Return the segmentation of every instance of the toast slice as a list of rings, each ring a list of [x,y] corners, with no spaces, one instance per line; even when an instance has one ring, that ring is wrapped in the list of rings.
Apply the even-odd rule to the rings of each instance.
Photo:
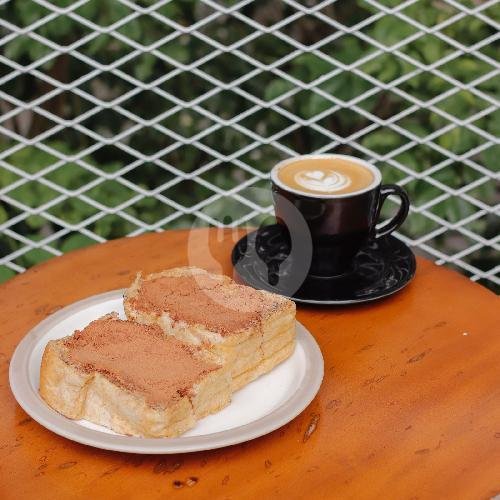
[[[238,284],[228,277],[209,273],[202,269],[194,267],[179,267],[143,277],[139,274],[124,296],[124,306],[127,317],[131,320],[150,325],[159,325],[167,335],[172,335],[182,342],[201,347],[207,351],[214,362],[229,366],[233,380],[233,390],[237,390],[272,368],[291,355],[295,346],[295,304],[284,297]]]
[[[148,437],[171,437],[180,435],[195,425],[197,420],[230,404],[231,378],[227,369],[208,360],[204,352],[194,346],[185,344],[172,337],[165,336],[158,326],[144,325],[118,319],[117,315],[108,315],[92,322],[86,327],[70,336],[48,343],[43,354],[40,376],[40,395],[51,407],[70,419],[84,419],[107,427],[118,433]]]

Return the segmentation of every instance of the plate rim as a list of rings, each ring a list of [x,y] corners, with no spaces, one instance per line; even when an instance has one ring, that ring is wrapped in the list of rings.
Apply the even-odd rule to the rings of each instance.
[[[354,299],[340,300],[321,300],[298,298],[293,296],[281,294],[297,303],[316,305],[347,305],[362,304],[384,299],[393,295],[405,288],[414,278],[416,273],[416,260],[414,252],[405,242],[390,233],[386,237],[394,240],[405,247],[409,251],[411,263],[411,268],[407,278],[400,286],[382,294],[377,294],[371,297]],[[273,292],[271,290],[261,287],[256,283],[249,281],[242,276],[237,267],[236,252],[239,251],[239,246],[243,240],[248,240],[249,236],[259,231],[259,228],[249,232],[240,238],[234,245],[231,252],[231,263],[239,278],[248,286],[258,289]]]
[[[70,304],[50,315],[32,328],[19,342],[12,356],[9,367],[9,382],[12,393],[17,402],[27,414],[45,428],[67,439],[98,448],[115,451],[144,454],[173,454],[209,450],[242,443],[265,435],[281,427],[295,418],[307,407],[319,391],[324,375],[324,360],[320,349],[312,334],[297,320],[297,342],[300,342],[305,352],[306,364],[304,376],[298,389],[283,403],[266,415],[246,424],[226,430],[200,436],[193,436],[170,438],[147,438],[110,434],[82,426],[52,409],[41,398],[29,381],[30,358],[34,348],[47,331],[60,322],[87,307],[109,300],[121,298],[125,289],[118,289],[93,295]]]

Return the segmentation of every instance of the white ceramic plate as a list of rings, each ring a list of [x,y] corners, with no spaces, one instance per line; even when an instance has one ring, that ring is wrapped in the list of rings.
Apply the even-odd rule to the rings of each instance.
[[[39,397],[39,375],[42,353],[48,341],[69,335],[76,329],[81,329],[91,321],[105,314],[116,311],[124,318],[122,299],[123,290],[115,290],[79,301],[58,311],[44,320],[26,335],[17,347],[10,364],[9,374],[11,390],[21,407],[35,420],[48,429],[71,440],[99,448],[134,453],[165,454],[197,451],[217,448],[247,441],[266,434],[282,426],[301,413],[318,392],[323,376],[323,360],[321,352],[314,338],[301,324],[297,322],[297,346],[292,356],[269,373],[252,382],[234,394],[230,405],[221,411],[200,420],[194,428],[177,438],[144,438],[127,436],[115,433],[104,427],[82,420],[70,420],[52,409]]]

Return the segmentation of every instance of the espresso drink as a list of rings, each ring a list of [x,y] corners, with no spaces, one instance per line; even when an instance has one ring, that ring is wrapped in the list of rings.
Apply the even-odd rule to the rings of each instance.
[[[387,235],[399,227],[408,213],[409,201],[406,192],[397,185],[381,185],[381,173],[373,166],[363,160],[343,155],[305,155],[304,156],[281,162],[274,167],[271,173],[272,189],[277,222],[286,228],[306,225],[312,244],[312,255],[310,263],[296,262],[297,266],[310,265],[309,274],[317,276],[336,276],[350,271],[355,255],[367,242]],[[402,200],[398,213],[388,222],[379,229],[376,226],[383,201],[389,195],[396,195]]]
[[[355,193],[369,187],[374,181],[374,175],[372,171],[360,164],[341,158],[309,158],[299,160],[283,165],[277,172],[278,179],[286,186],[297,191],[318,195],[333,195]]]

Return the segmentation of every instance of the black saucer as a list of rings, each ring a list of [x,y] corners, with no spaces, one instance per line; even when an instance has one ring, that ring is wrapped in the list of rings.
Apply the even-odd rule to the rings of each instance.
[[[293,258],[290,254],[290,240],[287,230],[279,225],[270,225],[258,229],[239,240],[232,252],[232,263],[243,282],[255,288],[266,290],[290,297],[296,302],[328,305],[361,303],[386,297],[402,289],[414,277],[416,266],[415,257],[409,247],[392,235],[372,242],[360,251],[355,258],[352,270],[340,276],[322,277],[307,275],[307,270],[297,262],[293,263]]]

